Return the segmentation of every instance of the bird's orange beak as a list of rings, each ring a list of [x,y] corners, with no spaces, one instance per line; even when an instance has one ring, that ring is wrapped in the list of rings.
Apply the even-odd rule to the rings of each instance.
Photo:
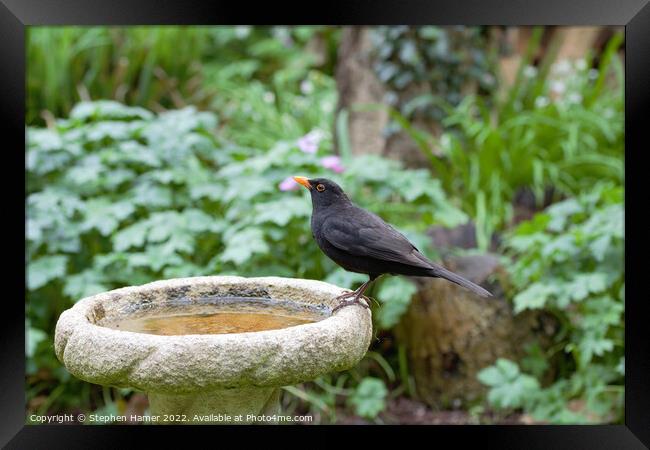
[[[305,177],[298,176],[294,176],[293,179],[298,183],[311,190],[313,188],[312,187],[307,178]]]

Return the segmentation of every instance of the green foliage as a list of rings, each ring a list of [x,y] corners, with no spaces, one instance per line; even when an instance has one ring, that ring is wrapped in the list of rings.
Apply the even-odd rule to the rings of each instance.
[[[377,378],[368,377],[363,379],[357,387],[352,395],[348,397],[349,403],[354,407],[356,414],[362,417],[373,419],[385,408],[385,399],[388,393],[385,385],[382,380]]]
[[[53,129],[28,128],[28,215],[27,232],[28,274],[28,317],[33,330],[32,347],[36,367],[57,367],[50,350],[38,351],[43,331],[51,338],[57,316],[78,299],[104,290],[166,278],[215,274],[235,274],[245,276],[271,275],[333,280],[347,288],[364,279],[344,272],[322,254],[311,237],[309,220],[311,205],[307,193],[292,182],[287,192],[279,188],[290,175],[329,176],[342,184],[355,200],[396,224],[419,243],[427,240],[423,232],[434,223],[455,224],[466,219],[446,198],[439,183],[424,170],[403,170],[399,163],[374,156],[347,159],[344,172],[338,175],[322,167],[321,159],[331,151],[331,139],[324,126],[332,115],[320,118],[318,150],[313,154],[302,152],[296,139],[276,141],[269,149],[238,146],[214,134],[218,123],[215,115],[188,108],[158,114],[108,101],[77,104],[67,120],[59,120]],[[404,308],[414,288],[399,279],[398,293],[392,280],[385,288],[387,309],[392,311],[383,324],[390,327]]]
[[[437,121],[446,116],[446,111],[439,106],[427,101],[423,102],[411,92],[421,93],[422,86],[427,86],[430,92],[452,105],[458,105],[469,86],[476,86],[480,92],[484,94],[492,92],[496,86],[496,79],[493,74],[494,62],[489,51],[484,29],[480,27],[448,27],[426,26],[417,27],[401,26],[383,26],[372,28],[371,35],[374,51],[374,69],[378,78],[388,89],[387,100],[389,104],[398,108],[401,114],[410,119],[415,117]],[[408,95],[408,97],[397,105],[399,95]]]
[[[112,99],[157,110],[164,108],[179,108],[187,104],[206,105],[211,96],[210,92],[201,89],[201,59],[210,41],[209,29],[204,27],[157,26],[133,27],[28,27],[27,38],[27,59],[29,63],[27,74],[27,124],[42,124],[41,111],[46,110],[50,118],[67,116],[74,105],[81,100]]]
[[[441,180],[446,192],[453,192],[463,200],[463,210],[476,219],[478,247],[487,248],[492,232],[506,228],[513,218],[513,200],[519,189],[532,188],[538,202],[542,202],[546,188],[553,187],[557,195],[574,195],[603,179],[621,183],[623,178],[624,116],[622,63],[615,53],[621,44],[621,36],[615,35],[596,69],[590,69],[591,59],[576,62],[562,61],[551,64],[555,55],[551,50],[539,69],[529,65],[532,52],[523,59],[515,85],[509,89],[506,96],[493,105],[482,96],[467,96],[456,106],[431,95],[424,95],[412,100],[418,104],[440,106],[447,113],[442,122],[445,130],[439,138],[411,125],[405,116],[397,110],[390,110],[392,119],[412,137],[429,160],[437,178]],[[540,44],[533,38],[532,47]]]
[[[318,63],[316,54],[304,49],[311,39],[331,40],[336,34],[336,29],[324,27],[216,27],[210,31],[219,51],[218,57],[207,61],[204,70],[206,84],[220,93],[215,97],[212,108],[219,113],[222,122],[228,124],[222,131],[225,137],[235,140],[238,144],[264,148],[273,146],[277,141],[301,137],[317,127],[329,128],[329,124],[324,125],[323,118],[331,116],[336,104],[336,91],[334,81],[325,71],[315,69]]]
[[[377,322],[381,328],[391,328],[398,323],[401,316],[407,309],[412,296],[416,293],[417,289],[413,283],[399,277],[390,277],[383,281],[377,293],[378,298],[383,306],[376,312]]]
[[[486,368],[478,373],[478,379],[491,388],[489,392],[488,399],[492,405],[498,408],[516,408],[525,406],[527,400],[539,392],[539,383],[535,378],[521,373],[517,364],[507,359],[499,358],[494,365]]]
[[[291,175],[326,176],[342,184],[359,205],[376,212],[405,233],[425,254],[435,259],[426,230],[436,224],[455,226],[472,218],[477,224],[479,244],[485,248],[493,231],[506,231],[512,220],[512,199],[519,189],[533,189],[538,201],[549,186],[566,199],[521,225],[506,239],[507,251],[515,260],[510,268],[514,311],[540,309],[556,317],[560,327],[551,346],[531,342],[519,362],[500,360],[478,376],[490,389],[488,401],[497,409],[522,409],[537,419],[558,423],[621,421],[623,390],[623,212],[621,188],[594,185],[603,180],[623,184],[623,69],[616,55],[623,36],[615,35],[592,70],[592,60],[553,64],[557,41],[536,68],[531,65],[542,39],[541,29],[535,29],[514,85],[495,97],[490,57],[481,28],[383,27],[372,33],[379,44],[377,72],[392,92],[387,99],[409,99],[390,110],[390,132],[404,128],[430,160],[432,169],[404,170],[400,163],[375,156],[352,157],[348,141],[346,109],[335,115],[337,97],[333,75],[340,29],[333,27],[236,27],[31,28],[28,32],[27,124],[48,127],[27,129],[27,296],[26,339],[28,408],[37,414],[93,410],[105,413],[124,413],[130,390],[94,387],[71,376],[53,356],[53,328],[60,313],[80,298],[114,288],[165,278],[215,274],[272,275],[320,279],[351,289],[368,278],[339,268],[319,251],[309,232],[309,195],[286,179]],[[307,409],[318,421],[335,422],[342,405],[369,420],[377,420],[389,397],[405,391],[415,396],[404,346],[384,347],[384,339],[355,369],[288,388],[284,406],[301,414]],[[379,329],[393,328],[407,308],[416,286],[404,278],[386,277],[375,283],[372,294],[381,304],[372,311]],[[336,174],[323,166],[322,157],[332,156],[334,126],[344,172]],[[436,139],[413,123],[442,119],[443,134]],[[409,96],[413,87],[425,83],[436,95]],[[478,95],[462,97],[463,86],[479,84]],[[300,150],[306,136],[316,143],[313,154]]]
[[[560,324],[552,346],[546,351],[536,344],[527,347],[527,356],[520,362],[534,377],[520,373],[516,364],[502,361],[480,372],[479,379],[490,387],[489,400],[495,406],[501,408],[523,408],[537,419],[557,423],[596,422],[621,420],[623,395],[624,283],[624,216],[622,187],[605,184],[594,187],[592,192],[555,204],[518,227],[505,243],[515,260],[510,270],[516,294],[513,299],[515,312],[531,309],[542,309],[554,315]],[[540,389],[539,383],[550,366],[550,360],[560,376],[548,386]]]

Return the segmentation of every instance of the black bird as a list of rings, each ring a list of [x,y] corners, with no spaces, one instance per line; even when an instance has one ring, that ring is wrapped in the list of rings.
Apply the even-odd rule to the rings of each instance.
[[[295,181],[306,187],[310,191],[313,209],[311,220],[312,234],[320,248],[328,257],[346,270],[369,275],[369,280],[361,285],[357,290],[338,296],[340,300],[352,297],[352,300],[342,302],[334,310],[353,304],[359,304],[367,308],[370,306],[359,301],[369,284],[381,275],[386,274],[444,278],[470,290],[483,297],[492,296],[487,290],[429,260],[404,236],[378,216],[355,205],[337,184],[330,180],[323,178],[308,179],[304,177],[293,177]]]

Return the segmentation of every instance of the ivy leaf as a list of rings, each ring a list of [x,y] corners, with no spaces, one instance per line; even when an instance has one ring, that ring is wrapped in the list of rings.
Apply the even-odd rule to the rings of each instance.
[[[28,289],[33,290],[37,289],[45,285],[52,280],[63,277],[66,273],[66,269],[68,258],[66,255],[55,255],[51,256],[44,256],[29,263],[28,268]]]
[[[354,407],[356,415],[370,419],[375,418],[380,412],[384,410],[386,405],[385,400],[387,396],[388,392],[384,382],[380,379],[372,377],[365,377],[357,387],[347,401]]]

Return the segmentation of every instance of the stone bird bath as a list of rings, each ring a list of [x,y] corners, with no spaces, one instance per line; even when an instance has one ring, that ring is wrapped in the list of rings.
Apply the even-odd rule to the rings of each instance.
[[[55,349],[57,357],[73,375],[88,382],[115,387],[130,387],[146,392],[150,403],[150,413],[161,422],[183,420],[190,422],[221,422],[223,418],[235,421],[235,416],[242,416],[241,423],[255,421],[249,415],[278,415],[280,387],[315,379],[322,374],[351,368],[364,356],[370,344],[372,332],[371,313],[358,305],[343,308],[332,314],[336,296],[344,292],[341,288],[319,281],[273,277],[247,278],[228,276],[211,276],[167,280],[110,291],[82,299],[59,317],[55,334]],[[275,329],[261,327],[262,331],[240,332],[247,328],[221,329],[219,334],[207,334],[215,321],[237,316],[242,312],[252,313],[237,324],[255,328],[260,325],[253,319],[275,317],[261,314],[279,310],[286,326],[274,322]],[[202,321],[192,328],[184,322],[160,322],[160,318],[178,317],[191,312]],[[159,324],[155,335],[147,327],[157,320]],[[131,331],[139,322],[144,328]]]

